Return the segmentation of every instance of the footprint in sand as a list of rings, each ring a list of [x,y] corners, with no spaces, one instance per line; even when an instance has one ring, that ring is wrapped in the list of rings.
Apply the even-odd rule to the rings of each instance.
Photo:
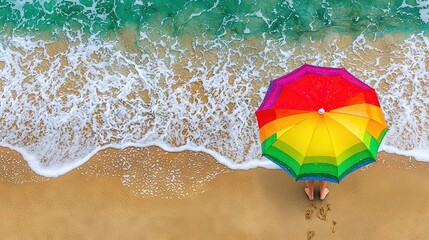
[[[336,229],[336,225],[337,223],[334,219],[332,222],[333,226],[332,224],[332,233],[335,233]]]
[[[308,231],[307,234],[307,240],[311,240],[315,235],[315,232],[313,231]]]
[[[317,213],[316,216],[321,220],[322,220],[326,221],[328,213],[331,209],[330,210],[330,205],[328,204],[319,208]]]
[[[320,220],[327,221],[328,213],[331,209],[330,204],[327,204],[323,206],[319,207],[315,204],[314,203],[310,205],[315,209],[307,209],[305,213],[305,218],[306,220],[310,220],[312,216],[314,211],[318,212],[316,214],[316,215]],[[336,232],[336,228],[337,222],[334,220],[332,220],[332,224],[331,229],[333,234],[334,233]],[[315,232],[313,231],[308,231],[307,234],[307,239],[310,239],[314,237],[315,236]]]
[[[305,218],[306,220],[310,220],[312,216],[313,212],[313,209],[307,209],[305,214]]]

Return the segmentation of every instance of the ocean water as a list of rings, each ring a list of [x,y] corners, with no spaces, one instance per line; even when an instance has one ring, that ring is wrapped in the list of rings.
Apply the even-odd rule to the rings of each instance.
[[[232,169],[247,169],[257,167],[276,168],[273,163],[261,157],[258,130],[254,113],[261,102],[271,80],[287,73],[305,63],[322,66],[345,67],[357,77],[377,89],[389,128],[380,150],[413,157],[420,161],[429,161],[429,116],[428,112],[429,52],[429,1],[419,0],[385,1],[309,0],[305,1],[243,0],[155,0],[151,1],[135,0],[24,0],[14,1],[0,0],[0,145],[20,152],[33,171],[43,176],[54,177],[64,174],[80,166],[101,150],[112,147],[117,148],[158,146],[167,151],[191,150],[208,153],[221,163]]]

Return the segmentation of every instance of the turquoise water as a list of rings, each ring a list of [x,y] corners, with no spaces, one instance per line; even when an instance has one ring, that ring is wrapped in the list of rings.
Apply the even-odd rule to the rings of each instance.
[[[254,113],[261,102],[271,80],[289,72],[305,63],[322,66],[343,67],[376,89],[390,129],[380,149],[386,151],[413,157],[421,161],[429,161],[429,114],[427,108],[429,101],[428,85],[429,79],[429,1],[246,1],[242,0],[230,1],[90,1],[86,0],[62,1],[0,1],[0,146],[11,148],[22,154],[32,170],[43,176],[54,177],[64,174],[80,166],[102,149],[113,148],[158,146],[169,151],[193,150],[208,153],[221,163],[232,169],[247,169],[256,167],[277,168],[274,164],[262,157],[256,120]],[[136,191],[149,192],[161,182],[144,182],[148,172],[139,174],[137,165],[123,169],[122,163],[133,164],[132,157],[120,156],[118,166],[126,177],[124,184],[145,187]],[[171,180],[161,184],[179,183],[185,177],[173,171],[168,170]],[[199,182],[212,177],[201,176],[194,181]],[[8,174],[5,178],[14,178],[15,174]]]
[[[427,13],[422,12],[429,5],[423,1],[355,1],[351,0],[323,1],[276,1],[272,0],[262,1],[246,1],[238,0],[220,1],[208,0],[192,1],[188,0],[136,1],[125,0],[121,1],[89,1],[85,0],[77,1],[9,1],[1,0],[0,5],[0,25],[3,31],[12,31],[17,34],[40,34],[44,32],[53,33],[53,37],[60,35],[64,32],[80,30],[87,35],[101,35],[111,32],[116,32],[128,24],[136,26],[138,31],[148,28],[161,29],[163,33],[173,36],[180,36],[184,34],[189,34],[196,36],[204,35],[210,38],[224,36],[239,38],[244,38],[248,36],[260,37],[263,32],[273,38],[297,38],[310,35],[319,36],[331,31],[357,36],[364,31],[377,34],[401,32],[416,33],[426,30],[428,19]]]

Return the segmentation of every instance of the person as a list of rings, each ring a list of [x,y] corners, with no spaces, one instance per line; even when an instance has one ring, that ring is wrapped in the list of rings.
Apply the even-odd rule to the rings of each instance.
[[[310,200],[314,200],[314,184],[315,180],[306,180],[306,183],[307,187],[305,188],[305,192]],[[327,181],[319,180],[320,198],[322,201],[325,199],[329,192],[329,190],[327,187]]]

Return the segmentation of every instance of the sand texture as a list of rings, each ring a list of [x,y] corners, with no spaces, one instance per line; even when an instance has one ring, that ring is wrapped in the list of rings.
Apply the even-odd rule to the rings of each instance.
[[[304,183],[294,181],[282,170],[255,169],[249,170],[225,171],[199,187],[199,192],[185,196],[161,197],[154,196],[144,197],[135,194],[122,184],[117,176],[93,176],[84,173],[93,159],[83,166],[60,177],[48,179],[37,176],[28,169],[21,173],[27,179],[36,178],[34,182],[14,183],[3,180],[0,184],[0,208],[1,218],[0,239],[425,239],[429,234],[427,224],[429,220],[429,165],[412,159],[381,152],[377,162],[365,169],[356,171],[347,177],[339,184],[329,184],[330,193],[325,201],[309,201],[303,191]],[[207,155],[205,161],[223,168]],[[19,168],[27,167],[24,163]]]

